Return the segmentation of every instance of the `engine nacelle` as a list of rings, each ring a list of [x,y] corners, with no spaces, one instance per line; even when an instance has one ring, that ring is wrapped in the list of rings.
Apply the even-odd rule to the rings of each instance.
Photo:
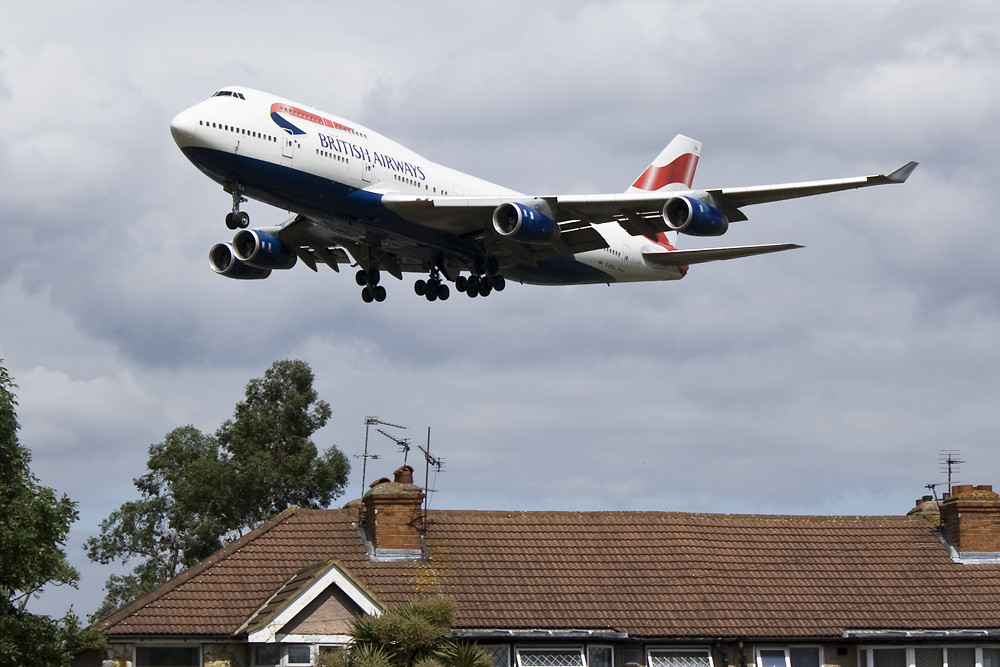
[[[237,258],[251,266],[263,269],[288,269],[293,267],[297,260],[297,256],[291,248],[272,235],[256,230],[244,229],[235,234],[232,244]]]
[[[728,228],[729,221],[722,213],[712,206],[698,199],[684,196],[670,198],[664,205],[662,216],[667,226],[671,229],[691,236],[719,236],[724,234]]]
[[[493,225],[496,231],[502,236],[526,244],[551,244],[559,238],[560,230],[558,224],[546,215],[531,207],[514,202],[502,204],[495,209],[493,215]]]
[[[272,270],[253,266],[239,259],[236,255],[231,243],[219,243],[212,247],[209,254],[211,268],[218,274],[235,279],[253,280],[267,278]]]

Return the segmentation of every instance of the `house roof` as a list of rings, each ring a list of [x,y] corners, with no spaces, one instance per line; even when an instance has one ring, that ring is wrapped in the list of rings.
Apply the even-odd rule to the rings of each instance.
[[[767,516],[647,512],[549,512],[429,511],[425,539],[427,559],[416,561],[371,561],[355,525],[358,510],[292,510],[285,512],[104,621],[99,628],[111,637],[184,635],[232,636],[277,595],[289,596],[333,558],[343,572],[382,604],[391,606],[417,594],[443,593],[454,598],[458,609],[456,628],[519,630],[609,630],[639,637],[702,638],[711,637],[802,638],[839,637],[848,630],[1000,630],[1000,564],[964,565],[954,561],[935,530],[918,517]]]

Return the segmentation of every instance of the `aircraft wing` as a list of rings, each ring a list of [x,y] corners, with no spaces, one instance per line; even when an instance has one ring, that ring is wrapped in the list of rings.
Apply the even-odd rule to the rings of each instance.
[[[688,195],[698,198],[708,195],[715,206],[732,222],[747,220],[746,216],[740,209],[745,206],[879,185],[904,183],[917,166],[918,162],[910,162],[889,174],[761,186],[696,190],[664,190],[653,192],[636,191],[616,194],[568,195],[455,196],[423,197],[388,194],[383,197],[383,203],[406,219],[444,231],[461,234],[479,231],[490,231],[492,211],[502,203],[512,202],[530,205],[543,200],[561,227],[569,221],[577,229],[594,224],[616,221],[632,235],[657,233],[669,230],[660,215],[665,203],[673,197]]]

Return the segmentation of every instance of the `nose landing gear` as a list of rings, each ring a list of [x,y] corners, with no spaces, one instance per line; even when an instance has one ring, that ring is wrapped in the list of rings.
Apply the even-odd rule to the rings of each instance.
[[[226,225],[231,230],[247,228],[251,219],[248,213],[240,211],[240,205],[249,200],[244,196],[245,188],[239,184],[234,184],[227,188],[227,191],[231,192],[233,201],[231,212],[227,214],[225,219]]]

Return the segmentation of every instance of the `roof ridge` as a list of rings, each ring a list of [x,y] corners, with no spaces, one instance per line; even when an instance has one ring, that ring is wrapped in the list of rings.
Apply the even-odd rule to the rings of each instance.
[[[122,607],[96,624],[96,628],[103,632],[199,575],[285,522],[297,513],[308,513],[314,510],[292,507],[284,510],[254,529],[229,543],[211,555],[188,568],[145,595]]]

